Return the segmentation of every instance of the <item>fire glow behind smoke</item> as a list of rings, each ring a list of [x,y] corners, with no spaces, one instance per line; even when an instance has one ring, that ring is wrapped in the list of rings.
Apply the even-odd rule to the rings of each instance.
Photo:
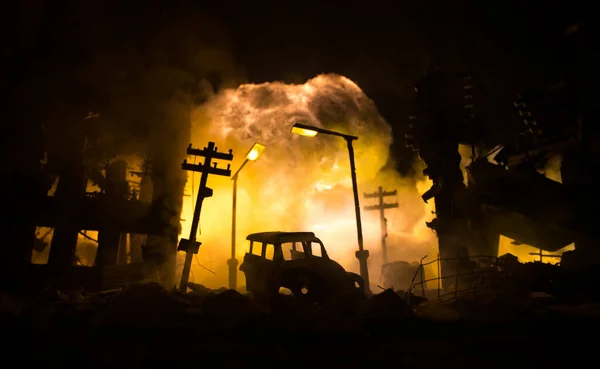
[[[348,152],[345,142],[342,138],[322,135],[312,138],[296,136],[291,133],[291,127],[296,122],[359,136],[354,143],[361,206],[367,204],[363,197],[363,192],[373,192],[380,186],[398,190],[399,199],[386,199],[389,203],[398,200],[401,204],[399,208],[386,210],[388,220],[390,257],[417,260],[428,252],[422,245],[435,248],[434,234],[422,232],[419,222],[425,215],[425,209],[413,181],[400,178],[397,173],[380,172],[388,160],[389,149],[392,139],[391,128],[379,114],[374,104],[353,81],[338,75],[321,75],[301,85],[288,85],[279,82],[243,85],[236,89],[223,90],[193,112],[192,141],[195,147],[204,147],[209,140],[216,141],[220,151],[234,150],[232,173],[240,167],[249,148],[256,142],[266,145],[266,150],[258,160],[244,167],[238,181],[236,256],[240,263],[247,248],[246,236],[251,233],[265,231],[313,231],[323,240],[330,256],[349,270],[358,271],[358,264],[354,256],[357,246],[356,228]],[[202,211],[199,241],[203,242],[190,280],[212,287],[225,285],[227,278],[226,261],[230,256],[232,183],[230,178],[211,176],[207,185],[214,189],[214,196],[205,200]],[[377,282],[381,265],[379,213],[362,211],[365,246],[371,253],[370,266],[373,282]],[[200,176],[189,174],[186,194],[182,214],[182,237],[189,237],[194,201],[197,193]],[[213,270],[216,274],[208,273],[200,264]],[[407,252],[395,252],[394,248],[403,249]],[[240,285],[245,285],[240,272]],[[220,167],[228,165],[222,161]]]

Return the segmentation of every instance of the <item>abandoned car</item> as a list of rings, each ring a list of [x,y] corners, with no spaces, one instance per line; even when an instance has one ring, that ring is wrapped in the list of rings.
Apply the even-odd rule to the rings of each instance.
[[[296,298],[312,302],[323,302],[335,296],[345,296],[364,297],[365,287],[363,279],[357,274],[345,271],[343,267],[328,256],[322,241],[311,232],[263,232],[248,235],[247,239],[250,243],[249,251],[245,254],[240,270],[245,274],[247,290],[258,296],[270,297],[276,295],[282,287],[289,289]]]

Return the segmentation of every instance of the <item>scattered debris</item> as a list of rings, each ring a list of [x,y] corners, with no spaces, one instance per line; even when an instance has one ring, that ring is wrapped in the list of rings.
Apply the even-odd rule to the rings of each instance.
[[[382,266],[382,284],[384,288],[392,288],[397,291],[401,289],[405,291],[411,289],[411,281],[419,282],[425,279],[423,271],[418,262],[395,261],[393,262],[387,263]]]
[[[416,313],[419,317],[428,319],[428,320],[440,322],[449,322],[458,321],[461,317],[460,313],[455,309],[448,304],[442,301],[430,301],[419,305],[416,309]]]
[[[397,290],[396,293],[399,296],[407,302],[409,306],[413,308],[429,300],[426,297],[417,295],[401,290]]]
[[[405,319],[409,317],[413,317],[414,313],[406,301],[390,288],[380,293],[372,296],[372,298],[366,301],[361,312],[361,315],[371,320],[384,320],[388,321],[400,319]]]
[[[207,295],[212,295],[227,291],[227,289],[223,287],[222,287],[218,289],[212,289],[208,288],[203,285],[191,282],[188,283],[188,288],[194,292],[197,293]]]

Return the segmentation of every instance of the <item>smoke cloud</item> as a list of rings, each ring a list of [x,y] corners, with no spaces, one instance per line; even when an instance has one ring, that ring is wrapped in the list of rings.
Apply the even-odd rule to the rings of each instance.
[[[215,86],[236,86],[244,82],[245,70],[234,61],[227,32],[219,23],[201,13],[198,7],[185,1],[162,2],[157,0],[150,3],[137,1],[125,2],[102,1],[68,2],[62,5],[50,3],[44,5],[45,22],[40,25],[39,48],[29,64],[29,69],[15,94],[28,106],[29,121],[39,124],[43,122],[53,141],[60,142],[59,147],[77,144],[76,140],[65,139],[81,135],[81,131],[94,134],[94,143],[118,155],[144,155],[150,148],[172,153],[175,144],[184,148],[176,151],[182,156],[189,140],[189,124],[191,108],[206,98],[203,93]],[[99,119],[82,120],[90,112],[99,113]],[[169,136],[173,140],[165,141],[164,136]]]
[[[236,171],[244,160],[244,156],[255,141],[264,144],[266,149],[260,158],[244,167],[238,182],[236,256],[240,262],[247,248],[246,236],[250,233],[266,231],[314,231],[324,242],[330,255],[348,269],[357,272],[359,267],[353,253],[357,250],[356,226],[348,152],[345,141],[338,137],[322,135],[312,138],[293,135],[290,128],[296,122],[358,136],[354,144],[361,205],[378,203],[363,198],[363,192],[375,192],[380,185],[387,191],[398,189],[397,198],[386,198],[386,202],[399,202],[399,208],[386,210],[390,260],[417,260],[431,251],[435,236],[425,228],[424,220],[428,215],[426,206],[419,197],[417,186],[426,188],[426,182],[400,176],[393,170],[385,170],[392,141],[391,127],[379,113],[375,105],[354,82],[340,75],[328,74],[318,76],[302,84],[286,84],[279,82],[242,85],[234,89],[224,89],[194,111],[192,121],[192,141],[196,147],[204,147],[209,140],[216,141],[220,151],[234,150],[232,172]],[[193,269],[195,281],[213,287],[225,285],[227,276],[226,262],[230,252],[231,206],[232,184],[230,178],[212,176],[208,185],[214,189],[214,196],[206,200],[203,206],[200,241],[204,242]],[[378,281],[381,264],[380,251],[380,220],[378,211],[367,212],[362,210],[365,245],[371,252],[370,268],[374,283]],[[182,236],[188,238],[199,175],[189,176],[186,192],[191,195],[184,202]],[[245,282],[240,274],[240,286]],[[215,274],[206,271],[204,267],[211,269]]]

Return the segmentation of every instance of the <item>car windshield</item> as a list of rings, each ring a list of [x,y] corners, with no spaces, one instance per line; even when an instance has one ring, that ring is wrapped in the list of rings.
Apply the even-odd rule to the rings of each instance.
[[[314,257],[322,257],[322,249],[320,244],[307,242],[306,242],[304,247],[302,242],[288,242],[281,245],[282,252],[284,260],[293,260],[300,259],[306,257],[305,252],[305,246],[311,249],[310,251]]]

